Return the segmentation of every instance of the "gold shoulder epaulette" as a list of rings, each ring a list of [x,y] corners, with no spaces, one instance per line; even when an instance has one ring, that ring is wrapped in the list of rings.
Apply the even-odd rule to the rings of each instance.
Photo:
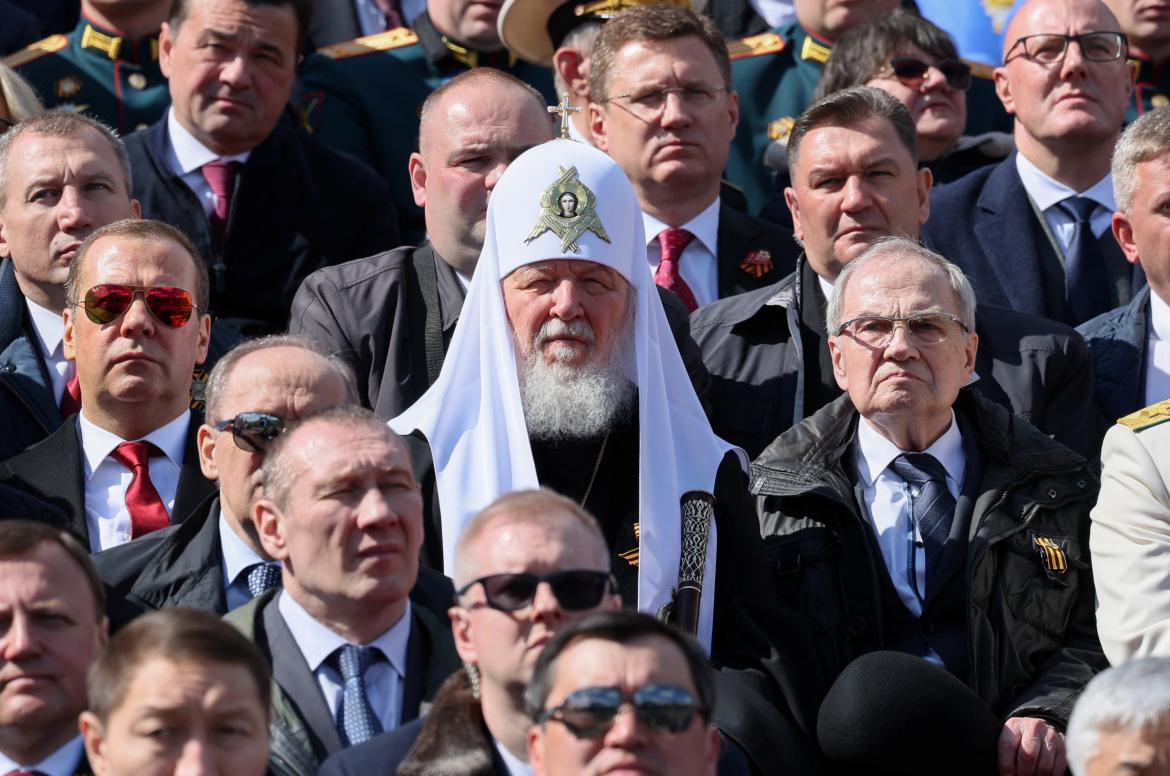
[[[765,33],[728,42],[728,47],[730,59],[734,60],[782,52],[787,46],[785,39],[776,33]]]
[[[411,29],[402,27],[336,44],[318,49],[318,53],[333,59],[345,59],[370,53],[390,50],[418,43],[418,37]]]
[[[803,41],[800,54],[801,60],[812,60],[823,64],[827,62],[832,52],[832,48],[818,42],[811,35],[807,35]]]
[[[971,72],[974,77],[990,80],[993,78],[994,67],[967,59],[961,60],[971,68]]]
[[[1155,426],[1170,420],[1170,398],[1146,407],[1119,419],[1118,423],[1127,427],[1136,433]]]
[[[68,46],[68,38],[62,34],[55,34],[31,44],[25,48],[15,52],[2,60],[3,64],[12,68],[17,68],[46,55],[60,51]]]

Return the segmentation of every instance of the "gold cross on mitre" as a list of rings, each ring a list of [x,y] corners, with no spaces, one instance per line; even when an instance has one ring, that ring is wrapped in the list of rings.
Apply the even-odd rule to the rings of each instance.
[[[569,99],[568,93],[562,93],[562,100],[558,105],[546,107],[548,112],[558,114],[561,120],[560,135],[561,139],[570,139],[569,130],[569,124],[570,114],[574,112],[581,112],[582,108],[578,106],[573,106]]]

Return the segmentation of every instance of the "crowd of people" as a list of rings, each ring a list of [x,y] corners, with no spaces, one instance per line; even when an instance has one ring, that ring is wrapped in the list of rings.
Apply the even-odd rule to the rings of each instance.
[[[1170,10],[1141,0],[1018,0],[1006,22],[998,65],[967,61],[946,31],[900,0],[567,0],[0,0],[0,282],[0,773],[5,776],[602,774],[957,774],[1019,776],[1170,774]]]

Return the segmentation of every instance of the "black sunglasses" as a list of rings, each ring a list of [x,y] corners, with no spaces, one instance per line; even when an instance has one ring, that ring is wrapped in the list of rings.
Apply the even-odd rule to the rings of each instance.
[[[567,570],[545,575],[525,573],[507,573],[491,575],[474,580],[456,592],[458,598],[477,584],[482,584],[487,606],[501,611],[510,612],[522,609],[532,604],[540,582],[548,582],[555,597],[562,608],[567,611],[576,611],[588,609],[598,606],[607,592],[616,593],[616,583],[608,572],[589,570]]]
[[[915,57],[895,57],[890,62],[890,67],[895,78],[912,88],[918,88],[926,79],[929,69],[933,66],[943,74],[949,87],[957,91],[967,91],[971,85],[971,67],[962,61],[949,59],[942,60],[932,65]]]
[[[263,453],[284,430],[284,422],[282,418],[272,414],[257,412],[243,412],[230,419],[218,422],[213,427],[218,431],[231,430],[234,443],[239,449],[251,453]]]
[[[657,732],[677,734],[687,729],[697,713],[706,716],[706,711],[688,690],[673,684],[646,684],[627,696],[616,687],[586,687],[570,693],[561,704],[543,712],[538,721],[542,723],[552,720],[560,722],[577,738],[596,738],[608,730],[625,702],[631,703],[638,720]]]

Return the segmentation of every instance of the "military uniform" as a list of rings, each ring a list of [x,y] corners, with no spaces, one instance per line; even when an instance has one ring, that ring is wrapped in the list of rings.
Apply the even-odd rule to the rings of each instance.
[[[150,36],[136,42],[121,36],[117,31],[101,29],[83,17],[75,29],[66,35],[57,34],[36,42],[4,59],[4,64],[15,69],[33,84],[46,107],[66,109],[96,117],[124,134],[143,128],[160,119],[170,100],[167,82],[158,65],[158,36]]]
[[[1149,111],[1170,105],[1170,68],[1163,64],[1157,64],[1150,60],[1141,57],[1130,51],[1129,65],[1136,73],[1134,86],[1127,109],[1125,120],[1127,125]]]
[[[809,104],[831,50],[832,45],[815,37],[795,23],[770,32],[730,42],[732,85],[739,95],[740,114],[738,128],[732,143],[726,171],[729,180],[743,189],[751,212],[757,212],[771,198],[774,188],[772,173],[764,164],[765,152],[772,141],[786,138],[795,120]]]
[[[426,13],[414,21],[414,30],[401,28],[324,48],[308,58],[302,71],[299,110],[304,128],[321,140],[372,165],[390,184],[405,243],[422,243],[425,227],[422,211],[414,202],[407,170],[409,156],[417,147],[418,117],[423,101],[436,87],[474,66],[491,66],[510,73],[539,89],[550,102],[555,102],[552,71],[519,60],[505,51],[489,54],[474,51],[437,32]]]

